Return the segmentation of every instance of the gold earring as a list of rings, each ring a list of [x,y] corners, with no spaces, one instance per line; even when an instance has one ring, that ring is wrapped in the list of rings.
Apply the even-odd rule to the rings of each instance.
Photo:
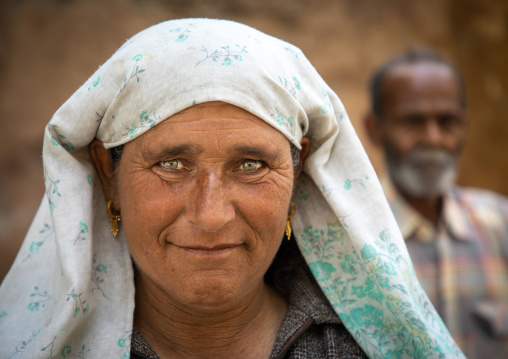
[[[289,215],[288,216],[286,226],[286,235],[288,240],[290,240],[291,232],[291,225],[293,217],[295,210],[295,205],[293,201],[291,201],[291,211]]]
[[[109,200],[107,203],[107,212],[110,218],[111,226],[111,231],[116,239],[119,230],[118,223],[118,222],[122,220],[120,215],[116,215],[112,213],[111,207],[113,203],[113,200]]]

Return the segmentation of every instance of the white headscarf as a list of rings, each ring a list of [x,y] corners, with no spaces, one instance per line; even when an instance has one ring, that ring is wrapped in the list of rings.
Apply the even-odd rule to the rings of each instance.
[[[143,31],[126,42],[55,114],[46,127],[43,154],[46,194],[11,270],[0,288],[0,358],[48,358],[59,357],[129,358],[134,308],[134,287],[132,263],[122,230],[116,241],[111,234],[103,192],[88,153],[88,145],[96,136],[109,148],[128,142],[179,111],[199,103],[222,101],[247,110],[279,130],[298,148],[303,134],[311,139],[311,148],[296,194],[293,228],[299,247],[317,281],[344,324],[369,357],[446,358],[462,356],[416,279],[406,248],[373,169],[339,99],[321,78],[299,49],[244,25],[224,20],[184,19],[165,22]]]

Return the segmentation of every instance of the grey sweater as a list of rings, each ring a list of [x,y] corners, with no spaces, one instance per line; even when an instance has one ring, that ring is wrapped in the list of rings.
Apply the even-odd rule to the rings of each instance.
[[[284,275],[291,278],[287,285],[286,292],[289,304],[287,313],[279,329],[270,359],[300,359],[309,358],[316,359],[327,358],[331,359],[348,358],[368,358],[343,325],[324,295],[298,252],[294,256],[300,256],[302,265],[297,267],[293,266]],[[160,359],[136,328],[134,328],[132,337],[131,350],[131,359]]]

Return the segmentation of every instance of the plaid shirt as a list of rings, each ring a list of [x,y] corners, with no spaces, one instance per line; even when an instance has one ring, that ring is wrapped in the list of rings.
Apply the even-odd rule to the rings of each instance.
[[[382,182],[387,198],[407,245],[418,279],[457,343],[468,358],[508,358],[508,198],[488,191],[455,187],[444,197],[442,217],[436,227],[422,216],[406,202],[386,177]]]

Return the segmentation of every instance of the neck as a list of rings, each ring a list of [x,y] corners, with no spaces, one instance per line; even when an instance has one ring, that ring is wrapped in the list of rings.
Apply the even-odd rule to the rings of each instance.
[[[185,358],[265,358],[269,358],[279,328],[287,308],[286,301],[265,284],[260,282],[259,288],[247,299],[233,305],[226,309],[222,308],[218,310],[186,307],[178,304],[152,283],[149,279],[138,273],[136,280],[136,308],[134,318],[134,324],[156,352],[162,358],[168,358],[172,357]]]
[[[426,198],[417,198],[409,195],[401,191],[400,192],[407,202],[418,212],[425,218],[436,226],[438,223],[442,213],[443,197],[439,196]]]

